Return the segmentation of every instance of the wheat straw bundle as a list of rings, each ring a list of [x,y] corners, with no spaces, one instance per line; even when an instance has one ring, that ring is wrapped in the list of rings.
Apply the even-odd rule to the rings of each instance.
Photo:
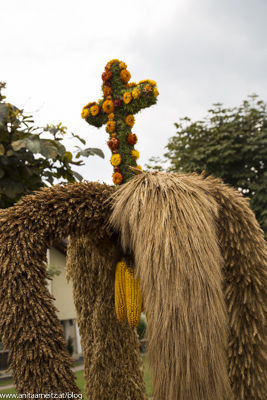
[[[131,329],[127,322],[122,323],[117,319],[115,310],[114,289],[113,264],[113,260],[115,249],[114,243],[108,236],[97,243],[89,234],[82,236],[72,236],[69,244],[67,265],[68,275],[72,280],[74,300],[77,312],[77,318],[85,362],[85,381],[87,400],[108,400],[112,399],[135,400],[143,400],[147,399],[142,368],[142,361],[140,357],[138,336],[135,330]]]
[[[22,201],[11,208],[0,211],[0,287],[0,305],[1,309],[0,320],[0,328],[4,345],[9,347],[9,359],[13,374],[16,390],[20,393],[51,393],[80,392],[74,381],[74,375],[70,367],[72,361],[67,350],[64,334],[52,302],[53,298],[48,291],[47,286],[45,267],[47,249],[55,242],[72,232],[81,235],[86,232],[94,237],[96,241],[105,238],[109,232],[103,227],[109,212],[103,203],[113,190],[111,187],[97,183],[83,183],[74,185],[56,186],[44,189],[34,195],[25,197]]]
[[[47,288],[45,268],[46,251],[53,243],[71,234],[68,252],[68,275],[73,281],[74,297],[85,360],[85,375],[88,400],[107,399],[138,400],[147,398],[141,369],[136,332],[126,323],[119,322],[116,318],[114,300],[114,264],[122,255],[129,258],[136,268],[136,274],[140,279],[144,305],[149,321],[149,359],[153,372],[154,399],[189,400],[258,400],[267,398],[266,380],[267,362],[266,348],[267,254],[262,232],[246,201],[239,192],[214,179],[196,175],[179,175],[153,172],[139,175],[116,191],[111,187],[97,183],[84,183],[47,188],[25,198],[17,205],[0,213],[0,261],[0,304],[1,308],[0,327],[4,343],[10,350],[9,357],[17,390],[21,393],[46,393],[79,392],[69,367],[72,361],[67,351],[63,332]],[[118,232],[112,232],[106,221]]]
[[[111,225],[120,232],[123,250],[134,253],[136,272],[141,282],[144,307],[148,315],[149,359],[153,372],[153,391],[155,400],[169,399],[176,400],[220,400],[229,399],[240,400],[263,399],[267,397],[266,384],[266,307],[267,293],[266,268],[267,254],[262,232],[245,199],[236,191],[211,178],[203,180],[203,176],[189,176],[154,172],[137,176],[118,190],[112,197],[113,211],[110,220]]]

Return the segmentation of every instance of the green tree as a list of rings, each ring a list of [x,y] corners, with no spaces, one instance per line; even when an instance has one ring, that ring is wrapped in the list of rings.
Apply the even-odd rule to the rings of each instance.
[[[73,340],[69,335],[67,343],[67,348],[69,352],[69,353],[71,357],[74,351]]]
[[[205,170],[208,175],[212,174],[217,177],[222,177],[224,182],[237,188],[247,197],[251,199],[250,205],[267,237],[267,122],[266,103],[257,100],[258,95],[251,95],[249,101],[244,101],[239,108],[222,108],[222,103],[214,104],[207,117],[202,121],[192,122],[188,117],[180,119],[180,123],[174,123],[177,130],[175,136],[171,137],[167,146],[168,152],[164,154],[164,162],[168,161],[170,165],[166,170],[170,172],[178,172],[182,173],[201,172]],[[152,168],[163,170],[162,161],[157,158],[153,158],[149,160],[155,164]]]
[[[5,83],[0,81],[0,208],[6,208],[11,206],[23,196],[50,184],[51,186],[56,179],[60,179],[63,182],[68,182],[73,183],[77,180],[81,181],[83,179],[81,175],[72,169],[73,165],[77,166],[84,165],[81,160],[75,160],[72,153],[66,150],[65,146],[61,142],[66,132],[66,128],[61,123],[57,125],[48,125],[43,128],[35,127],[31,116],[25,116],[22,111],[13,105],[5,102],[5,96],[2,95],[2,91],[5,87]],[[101,150],[92,148],[81,149],[77,146],[77,151],[75,157],[77,159],[83,156],[87,157],[96,154],[104,159],[104,155]],[[48,139],[40,138],[44,132],[51,134],[52,138]],[[85,140],[72,133],[72,137],[76,137],[85,145]]]

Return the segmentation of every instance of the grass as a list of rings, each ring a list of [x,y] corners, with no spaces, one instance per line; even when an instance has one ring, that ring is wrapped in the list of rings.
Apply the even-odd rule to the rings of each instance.
[[[147,356],[141,356],[142,361],[143,359],[144,373],[144,378],[146,385],[146,389],[149,395],[151,396],[152,390],[152,376],[148,368],[148,365]],[[84,389],[84,384],[85,386],[83,374],[84,376],[84,370],[80,370],[80,371],[75,372],[75,374],[77,378],[76,382],[77,386],[81,389],[81,392],[83,396],[82,399],[87,400]],[[16,394],[15,388],[10,389],[0,390],[0,394]],[[13,384],[13,379],[6,379],[8,380],[1,381],[0,384],[0,388],[4,386]],[[79,364],[78,364],[74,366],[81,365]]]

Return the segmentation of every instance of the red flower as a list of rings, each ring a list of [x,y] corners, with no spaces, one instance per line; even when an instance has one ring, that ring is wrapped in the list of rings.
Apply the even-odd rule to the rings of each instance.
[[[112,77],[112,72],[110,71],[105,71],[102,75],[102,79],[104,82],[109,81]]]
[[[127,137],[127,139],[128,143],[134,146],[137,142],[138,139],[137,138],[136,134],[130,133],[129,134]]]
[[[113,137],[113,138],[109,140],[108,144],[109,148],[113,150],[118,148],[119,146],[119,140],[117,138]]]
[[[111,82],[109,81],[105,81],[104,84],[104,86],[106,86],[110,87],[111,86]]]
[[[116,107],[120,107],[122,104],[122,100],[118,99],[115,99],[114,102],[114,106]]]

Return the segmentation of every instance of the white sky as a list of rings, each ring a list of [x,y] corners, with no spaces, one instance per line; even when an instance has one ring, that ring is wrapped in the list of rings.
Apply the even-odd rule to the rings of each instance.
[[[263,101],[267,100],[267,23],[267,0],[157,0],[112,1],[58,0],[9,0],[1,3],[0,12],[1,20],[0,49],[1,53],[0,80],[6,82],[7,88],[4,92],[9,102],[29,112],[42,108],[33,114],[36,125],[57,124],[61,122],[68,127],[69,131],[79,135],[87,141],[86,147],[99,147],[105,152],[105,161],[96,156],[85,159],[85,166],[74,168],[89,181],[99,180],[112,184],[112,167],[109,161],[111,154],[106,144],[108,137],[104,127],[96,130],[79,117],[84,104],[101,99],[101,75],[107,62],[114,57],[127,63],[133,81],[152,79],[158,83],[159,96],[157,105],[144,110],[136,116],[136,123],[132,131],[139,137],[136,148],[140,153],[140,165],[144,166],[152,156],[162,156],[169,138],[175,134],[174,122],[186,116],[194,120],[205,118],[213,103],[221,102],[227,107],[239,106],[250,94],[257,93]],[[69,151],[74,151],[74,145],[81,144],[75,140],[63,141]]]

